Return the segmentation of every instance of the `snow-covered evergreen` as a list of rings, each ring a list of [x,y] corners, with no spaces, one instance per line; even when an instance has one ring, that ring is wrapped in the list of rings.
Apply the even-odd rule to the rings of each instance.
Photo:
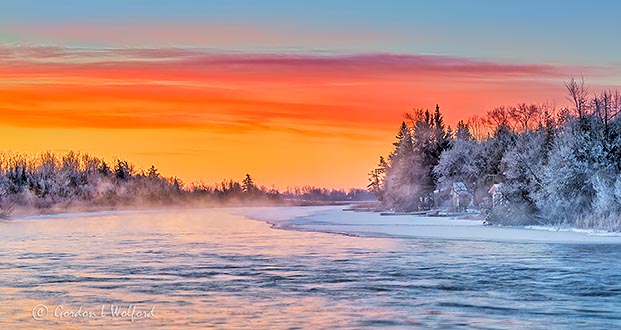
[[[433,171],[439,160],[441,153],[450,146],[450,131],[445,128],[438,105],[434,112],[419,110],[412,115],[407,116],[412,125],[409,126],[403,121],[396,137],[397,141],[393,143],[395,150],[388,156],[388,160],[385,164],[382,157],[378,168],[371,172],[369,189],[375,193],[386,207],[398,211],[412,211],[430,207],[433,202],[433,193],[436,183],[436,176]]]

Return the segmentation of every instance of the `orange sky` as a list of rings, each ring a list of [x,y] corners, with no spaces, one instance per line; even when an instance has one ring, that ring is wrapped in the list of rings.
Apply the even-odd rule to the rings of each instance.
[[[565,102],[562,82],[570,75],[603,75],[602,69],[595,68],[499,63],[440,56],[377,54],[257,54],[211,52],[194,49],[69,49],[53,47],[0,46],[0,123],[2,127],[3,149],[28,152],[78,150],[101,156],[126,158],[142,168],[155,164],[163,175],[176,175],[187,181],[214,182],[224,178],[240,178],[249,171],[260,184],[282,187],[308,184],[330,187],[365,187],[367,174],[376,164],[378,156],[387,153],[404,113],[414,108],[432,108],[439,102],[448,124],[485,112],[497,105],[521,102]]]

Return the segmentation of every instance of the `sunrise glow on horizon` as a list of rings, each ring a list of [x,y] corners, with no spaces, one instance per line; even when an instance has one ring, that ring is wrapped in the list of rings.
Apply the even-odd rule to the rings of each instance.
[[[550,102],[560,107],[566,103],[563,82],[570,76],[583,77],[595,89],[621,86],[620,45],[607,45],[606,55],[596,51],[597,46],[614,39],[616,31],[608,29],[605,18],[588,26],[571,27],[584,45],[579,49],[572,49],[566,33],[554,39],[562,24],[587,15],[589,8],[553,1],[531,15],[547,18],[545,24],[534,20],[535,27],[519,29],[521,6],[480,1],[469,3],[463,10],[473,11],[472,22],[453,19],[445,1],[435,5],[412,2],[393,2],[403,10],[382,11],[381,6],[354,2],[317,6],[274,1],[262,2],[260,8],[247,2],[179,2],[178,6],[159,1],[113,1],[84,8],[74,1],[43,1],[36,4],[12,4],[0,12],[0,119],[3,141],[1,149],[30,153],[75,150],[110,158],[122,157],[145,169],[155,163],[163,175],[180,177],[185,181],[210,183],[251,173],[260,184],[279,187],[313,185],[334,188],[364,187],[379,154],[387,154],[405,112],[418,108],[433,108],[439,103],[449,126],[500,105]],[[504,24],[490,28],[501,16]],[[613,9],[599,15],[612,15]],[[543,39],[556,42],[537,43]]]

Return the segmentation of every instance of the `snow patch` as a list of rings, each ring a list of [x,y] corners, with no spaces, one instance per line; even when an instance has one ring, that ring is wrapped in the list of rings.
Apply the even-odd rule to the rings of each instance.
[[[274,224],[277,228],[337,233],[350,235],[374,237],[422,238],[435,239],[493,241],[531,243],[621,243],[621,234],[615,233],[607,233],[590,230],[572,229],[560,229],[544,226],[514,227],[492,226],[484,226],[480,220],[470,220],[445,217],[429,217],[412,215],[396,216],[382,216],[378,213],[370,212],[344,212],[341,207],[330,206],[326,207],[286,207],[242,208],[232,211],[236,214]]]
[[[604,231],[591,229],[585,229],[565,227],[543,226],[534,225],[532,226],[524,226],[525,229],[537,230],[557,232],[572,232],[581,233],[592,236],[616,237],[621,237],[621,233]]]

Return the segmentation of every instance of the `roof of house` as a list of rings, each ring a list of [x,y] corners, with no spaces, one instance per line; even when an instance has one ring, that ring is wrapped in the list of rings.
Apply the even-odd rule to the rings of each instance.
[[[465,195],[469,194],[468,190],[466,186],[463,182],[454,182],[453,185],[453,193],[460,195]]]
[[[497,184],[493,184],[488,191],[488,195],[489,194],[499,193],[502,186],[502,184],[498,183]]]

